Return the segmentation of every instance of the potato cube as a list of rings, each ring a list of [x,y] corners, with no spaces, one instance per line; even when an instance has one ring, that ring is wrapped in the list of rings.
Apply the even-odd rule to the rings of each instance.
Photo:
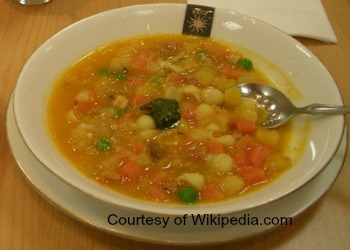
[[[270,130],[266,128],[257,127],[254,137],[256,140],[258,142],[271,147],[276,148],[278,147],[279,141],[280,136],[278,131],[274,130]]]
[[[229,88],[224,91],[224,104],[228,105],[226,106],[236,107],[240,105],[242,101],[242,96],[240,92],[237,88],[233,87]]]
[[[217,74],[212,68],[208,67],[202,67],[196,71],[194,75],[196,79],[200,84],[204,85],[208,85],[213,82]]]

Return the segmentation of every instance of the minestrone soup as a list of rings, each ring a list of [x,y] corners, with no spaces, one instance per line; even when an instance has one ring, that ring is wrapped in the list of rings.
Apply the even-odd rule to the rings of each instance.
[[[233,47],[213,39],[181,35],[153,35],[127,39],[99,48],[79,60],[64,73],[55,85],[49,99],[49,104],[47,112],[50,132],[59,149],[69,161],[87,176],[107,187],[134,198],[168,203],[189,204],[227,200],[245,194],[271,182],[292,166],[290,158],[282,153],[287,144],[291,128],[287,125],[278,129],[268,129],[258,126],[266,118],[266,113],[251,100],[244,99],[234,85],[244,82],[258,82],[264,84],[271,84],[250,58],[246,57]]]

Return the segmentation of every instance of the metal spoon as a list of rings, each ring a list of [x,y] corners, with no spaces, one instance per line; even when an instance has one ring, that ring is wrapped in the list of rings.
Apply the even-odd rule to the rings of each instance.
[[[255,100],[259,106],[266,110],[268,114],[267,118],[261,125],[267,128],[274,128],[282,125],[287,122],[291,118],[299,114],[326,115],[341,115],[350,114],[350,107],[338,106],[339,105],[317,104],[313,104],[303,107],[295,107],[289,99],[282,93],[278,90],[269,86],[261,84],[255,83],[244,83],[236,86],[242,94],[242,98],[247,98]]]

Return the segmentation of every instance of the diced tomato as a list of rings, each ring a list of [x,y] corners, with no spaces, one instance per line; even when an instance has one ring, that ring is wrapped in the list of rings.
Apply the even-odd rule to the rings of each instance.
[[[256,143],[253,137],[252,136],[247,134],[248,135],[245,135],[241,138],[235,143],[235,147],[239,148],[237,149],[240,150],[245,150],[252,147],[256,145]]]
[[[253,134],[256,129],[256,125],[254,121],[244,118],[240,118],[236,120],[237,129],[243,133],[246,134]]]
[[[221,73],[227,77],[227,78],[237,80],[239,77],[244,71],[244,69],[238,68],[236,68],[230,65],[226,64],[219,69],[220,73]]]
[[[212,45],[207,47],[204,50],[210,55],[214,57],[219,59],[225,57],[225,56],[227,53],[227,51],[223,48],[219,46]]]
[[[271,153],[271,149],[267,146],[261,144],[257,146],[252,148],[253,149],[249,150],[248,157],[250,164],[252,167],[256,167],[263,168],[268,158]]]
[[[226,64],[224,65],[219,69],[220,73],[224,75],[228,78],[233,79],[237,79],[235,75],[233,75],[233,68],[229,65]]]
[[[74,103],[76,109],[83,109],[89,107],[90,107],[96,104],[97,98],[95,91],[90,89],[86,89],[81,91],[76,95]]]
[[[166,201],[170,199],[170,196],[162,186],[158,184],[153,184],[149,186],[147,190],[147,193],[150,198],[156,201]]]
[[[219,185],[220,184],[218,184],[214,182],[210,182],[206,184],[205,185],[201,191],[201,199],[204,201],[219,201],[224,199],[225,197],[225,193]]]
[[[139,180],[143,172],[143,168],[135,161],[134,160],[130,160],[128,161],[118,169],[118,173],[120,173],[124,178],[128,180],[133,181]]]
[[[181,84],[185,79],[182,75],[178,73],[173,72],[169,74],[168,77],[168,81],[171,83],[177,84]]]
[[[217,154],[225,152],[225,146],[221,143],[215,140],[210,140],[208,143],[208,151],[211,153]]]
[[[181,117],[185,119],[185,120],[192,121],[196,119],[196,109],[194,108],[189,108],[187,109],[182,111],[181,113]]]
[[[140,141],[136,141],[138,142],[132,142],[131,144],[131,148],[134,153],[139,154],[144,152],[146,148],[146,144]]]
[[[131,120],[133,118],[133,114],[131,112],[127,112],[129,113],[126,113],[119,118],[118,118],[117,122],[118,124],[122,124],[126,122]]]
[[[146,99],[147,98],[143,95],[136,94],[133,98],[132,97],[131,104],[134,106],[139,106],[145,103]]]
[[[245,179],[245,180],[248,185],[252,185],[264,182],[267,180],[267,177],[264,170],[262,168],[250,167],[242,167],[238,169],[238,172],[241,177]]]
[[[131,63],[130,68],[131,70],[140,71],[145,71],[147,67],[148,61],[148,55],[144,53],[139,53],[141,54],[138,54],[133,57],[132,64]]]
[[[243,150],[240,150],[236,152],[233,156],[234,161],[235,163],[238,167],[242,167],[249,166],[250,162],[249,164],[248,154],[247,152]]]

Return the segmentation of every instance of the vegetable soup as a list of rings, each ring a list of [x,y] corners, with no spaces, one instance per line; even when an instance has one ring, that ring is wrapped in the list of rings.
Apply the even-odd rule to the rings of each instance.
[[[47,114],[49,130],[55,143],[66,158],[88,177],[118,192],[134,198],[162,202],[192,204],[226,200],[248,193],[271,182],[291,166],[291,160],[287,155],[283,155],[283,150],[287,145],[291,127],[286,125],[278,129],[268,129],[258,126],[266,118],[266,113],[251,100],[243,99],[240,93],[234,86],[243,82],[258,82],[264,84],[271,84],[266,76],[255,66],[253,61],[246,57],[232,46],[212,39],[182,35],[152,35],[127,39],[99,48],[79,60],[64,73],[55,84],[49,99]]]

